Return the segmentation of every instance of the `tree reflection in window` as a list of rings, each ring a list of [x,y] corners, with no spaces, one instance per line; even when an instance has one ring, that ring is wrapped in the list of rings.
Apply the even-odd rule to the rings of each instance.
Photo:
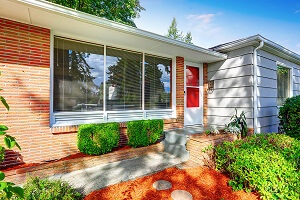
[[[106,105],[108,111],[115,110],[142,110],[142,54],[108,47],[107,49],[106,66],[107,70],[106,93]]]
[[[166,109],[171,108],[170,102],[171,96],[171,59],[163,58],[147,55],[145,57],[145,109],[149,110],[158,109]]]
[[[55,38],[54,53],[54,111],[78,111],[99,110],[103,110],[103,76],[104,72],[103,65],[103,54],[104,50],[102,46],[83,43],[57,38]]]

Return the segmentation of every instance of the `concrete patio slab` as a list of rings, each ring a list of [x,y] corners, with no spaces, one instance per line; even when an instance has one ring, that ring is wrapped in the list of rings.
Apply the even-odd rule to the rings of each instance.
[[[183,161],[178,158],[167,153],[159,152],[161,153],[151,153],[147,155],[131,159],[114,162],[80,170],[69,173],[62,174],[58,174],[54,176],[50,177],[50,179],[60,179],[66,181],[72,185],[76,189],[86,195],[93,191],[115,184],[133,179],[154,173],[162,170],[166,168],[174,166],[181,163]]]

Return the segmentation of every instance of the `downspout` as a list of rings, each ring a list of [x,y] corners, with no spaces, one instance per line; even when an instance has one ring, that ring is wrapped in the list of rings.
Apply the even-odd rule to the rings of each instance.
[[[264,45],[264,41],[260,38],[259,37],[260,42],[259,46],[254,49],[253,56],[253,90],[253,108],[254,126],[254,133],[257,133],[258,115],[258,103],[257,90],[258,86],[257,79],[258,67],[257,54],[257,50],[263,47]]]

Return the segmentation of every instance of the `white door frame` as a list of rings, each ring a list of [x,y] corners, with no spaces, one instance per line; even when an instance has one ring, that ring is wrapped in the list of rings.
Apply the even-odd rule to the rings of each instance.
[[[200,111],[199,115],[201,118],[201,119],[200,123],[194,124],[192,125],[203,125],[203,63],[196,63],[185,61],[184,68],[184,126],[189,126],[189,125],[193,126],[190,124],[188,125],[186,121],[186,117],[185,116],[187,112],[186,101],[187,96],[186,93],[187,93],[186,88],[186,66],[198,67],[199,69],[199,101],[200,101],[199,105]]]

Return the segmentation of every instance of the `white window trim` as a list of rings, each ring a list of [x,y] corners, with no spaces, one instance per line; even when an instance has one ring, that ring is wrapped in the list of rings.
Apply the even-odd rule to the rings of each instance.
[[[290,77],[290,86],[289,97],[293,97],[293,67],[290,66],[285,64],[286,63],[279,62],[281,61],[277,61],[276,64],[277,67],[280,66],[284,67],[289,69]],[[279,108],[282,107],[277,105],[278,109]],[[277,68],[276,71],[277,73]]]
[[[171,66],[172,74],[171,80],[172,82],[172,90],[171,92],[172,104],[170,109],[149,110],[145,110],[145,81],[144,77],[145,69],[145,58],[146,52],[142,52],[139,50],[133,50],[128,48],[129,51],[134,51],[142,53],[142,88],[142,110],[132,110],[106,111],[106,97],[103,98],[103,111],[69,112],[71,111],[54,112],[54,40],[55,36],[60,37],[66,37],[58,34],[54,35],[54,31],[50,30],[50,127],[63,126],[67,126],[84,124],[91,123],[96,123],[113,122],[111,121],[119,122],[123,122],[135,120],[140,119],[167,119],[176,118],[176,57],[167,56],[163,55],[163,56],[156,55],[152,53],[148,55],[168,58],[172,58],[172,68]],[[103,91],[106,96],[106,49],[107,45],[103,43],[104,53],[104,60],[103,58],[104,66],[104,88]],[[108,117],[109,114],[116,114],[118,113],[127,115],[125,119],[119,120],[109,120]],[[96,116],[102,119],[80,119],[75,121],[71,118],[77,115],[79,119],[80,118],[84,118],[85,114],[86,115]],[[63,116],[67,118],[58,123],[57,124],[56,117],[58,116]],[[137,118],[132,116],[137,113],[142,113],[142,118]],[[149,113],[154,113],[154,117],[147,117]],[[69,36],[65,38],[69,39],[73,40]],[[86,42],[81,40],[78,42]],[[122,47],[121,49],[128,50]],[[118,48],[117,46],[113,48]],[[70,120],[67,119],[70,117]],[[76,38],[73,39],[76,40]]]

